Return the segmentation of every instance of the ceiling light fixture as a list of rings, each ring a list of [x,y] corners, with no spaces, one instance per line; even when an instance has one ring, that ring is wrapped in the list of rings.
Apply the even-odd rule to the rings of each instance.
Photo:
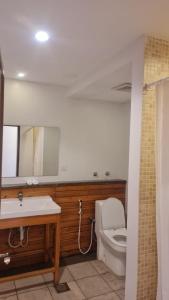
[[[43,42],[41,43],[46,42],[49,40],[49,34],[45,31],[38,31],[35,35],[35,39],[39,42]]]
[[[20,71],[17,75],[17,77],[21,78],[25,77],[25,73],[21,72]]]

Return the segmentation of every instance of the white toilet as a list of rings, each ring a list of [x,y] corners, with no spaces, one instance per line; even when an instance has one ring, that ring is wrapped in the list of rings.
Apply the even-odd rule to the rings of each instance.
[[[125,227],[125,217],[123,203],[122,205],[121,201],[115,198],[109,198],[106,200],[96,201],[96,208],[95,206],[96,211],[95,215],[96,223],[95,228],[97,239],[97,258],[105,263],[116,275],[121,276],[125,276],[126,262],[126,251],[127,235],[127,231]]]

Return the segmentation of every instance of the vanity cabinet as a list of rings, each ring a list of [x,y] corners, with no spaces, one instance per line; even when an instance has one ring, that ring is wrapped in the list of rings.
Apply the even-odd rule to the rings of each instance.
[[[95,218],[95,201],[105,199],[109,197],[115,197],[121,200],[125,206],[126,185],[126,181],[122,180],[113,180],[111,181],[79,183],[63,183],[32,187],[2,188],[2,198],[8,198],[17,197],[18,192],[22,192],[24,196],[37,196],[50,195],[53,199],[61,208],[61,256],[63,257],[79,253],[78,247],[78,243],[79,207],[79,200],[82,200],[82,219],[81,242],[82,248],[88,248],[90,241],[90,231],[91,225],[90,218]],[[7,242],[8,236],[8,230],[2,230],[0,244],[0,252],[7,251],[12,254],[13,259],[9,267],[0,262],[0,270],[7,269],[11,267],[20,266],[32,263],[38,263],[42,262],[44,258],[45,240],[45,226],[41,225],[39,226],[33,226],[30,231],[29,236],[29,243],[28,248],[10,249]],[[53,241],[53,233],[54,231],[51,225],[50,232],[50,246],[52,251]],[[96,240],[94,236],[93,251],[96,251]]]
[[[54,283],[57,284],[59,279],[59,269],[60,247],[60,211],[52,214],[47,214],[32,216],[27,216],[8,219],[0,219],[0,234],[2,230],[7,228],[9,230],[14,228],[25,227],[29,226],[29,229],[36,225],[40,226],[41,224],[45,224],[45,234],[44,261],[44,265],[41,265],[39,269],[37,264],[33,266],[32,261],[30,266],[22,269],[17,267],[13,271],[8,273],[0,272],[0,283],[12,280],[15,280],[33,276],[40,275],[47,273],[53,273],[54,277]],[[54,226],[53,250],[51,254],[50,247],[49,238],[50,238],[49,234],[50,226]],[[11,259],[13,259],[10,254]],[[25,256],[25,261],[27,258]],[[8,267],[11,268],[11,265]],[[24,247],[20,248],[23,249]],[[27,253],[24,254],[27,255]],[[25,200],[28,201],[30,200]]]

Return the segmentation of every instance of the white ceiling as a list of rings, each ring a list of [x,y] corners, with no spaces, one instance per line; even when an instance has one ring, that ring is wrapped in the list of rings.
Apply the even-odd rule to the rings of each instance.
[[[130,65],[126,65],[115,72],[106,76],[90,85],[88,85],[83,91],[83,89],[76,93],[76,96],[73,98],[94,100],[109,101],[123,103],[131,100],[131,92],[117,91],[117,90],[113,88],[124,83],[131,83],[131,75],[132,77],[131,69],[131,65],[129,64]]]
[[[169,36],[169,20],[168,16],[169,6],[169,0],[61,0],[0,0],[0,45],[2,52],[6,77],[15,78],[18,71],[23,71],[27,73],[26,79],[31,81],[49,83],[65,86],[69,88],[79,80],[105,64],[112,58],[115,53],[130,43],[142,34],[157,33]],[[50,33],[51,37],[48,43],[42,45],[34,41],[34,33],[40,29],[45,29]],[[92,91],[86,91],[91,97]]]

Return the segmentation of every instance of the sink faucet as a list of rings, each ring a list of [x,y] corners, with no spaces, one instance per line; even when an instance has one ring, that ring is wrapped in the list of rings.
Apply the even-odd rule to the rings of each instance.
[[[18,198],[20,202],[20,206],[22,206],[23,198],[23,193],[21,192],[18,193]]]

